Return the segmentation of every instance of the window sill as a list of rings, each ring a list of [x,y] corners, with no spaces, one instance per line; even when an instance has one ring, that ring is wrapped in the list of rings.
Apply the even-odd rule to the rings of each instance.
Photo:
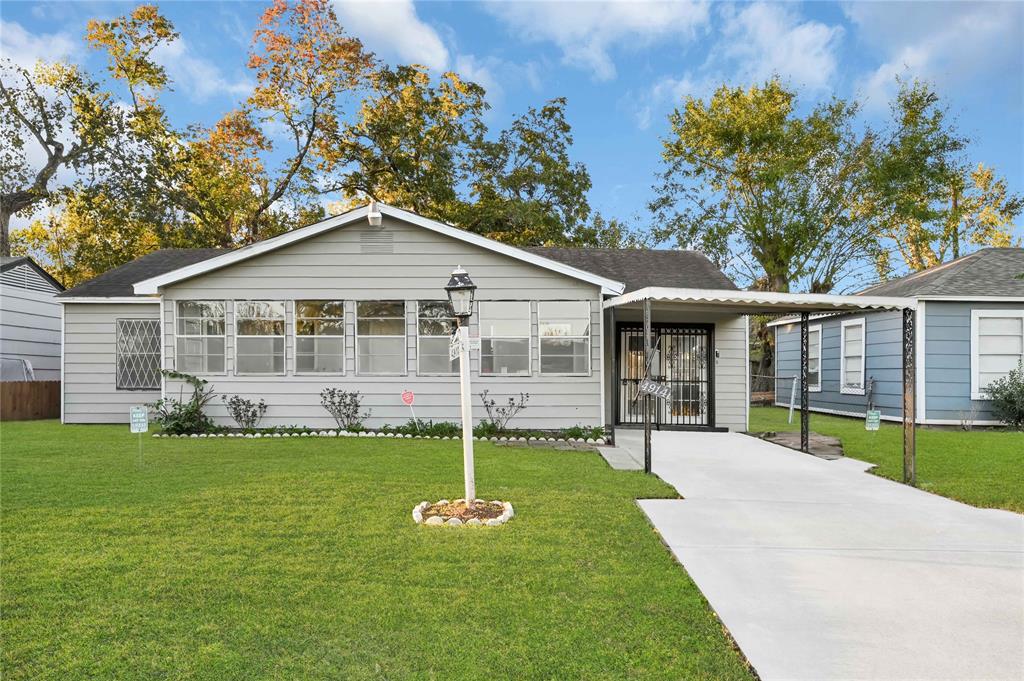
[[[478,376],[485,378],[531,378],[534,374],[532,373],[479,373]]]
[[[973,401],[991,401],[991,397],[986,393],[972,392],[970,399]]]
[[[819,384],[818,386],[808,386],[808,391],[811,392],[818,393],[822,392],[822,388]]]
[[[346,372],[296,372],[291,373],[292,376],[305,377],[344,377]]]
[[[845,387],[841,387],[840,394],[858,395],[862,396],[866,394],[865,389],[863,388]]]
[[[537,375],[544,377],[579,377],[583,378],[592,377],[594,373],[555,373],[541,372]]]

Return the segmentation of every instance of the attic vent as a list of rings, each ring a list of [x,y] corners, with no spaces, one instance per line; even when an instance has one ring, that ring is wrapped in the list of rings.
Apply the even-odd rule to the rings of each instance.
[[[393,232],[380,230],[365,230],[360,232],[360,240],[361,252],[364,254],[390,254],[394,253]]]

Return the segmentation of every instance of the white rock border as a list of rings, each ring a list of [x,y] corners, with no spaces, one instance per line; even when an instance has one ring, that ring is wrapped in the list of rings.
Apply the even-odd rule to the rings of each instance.
[[[346,430],[310,430],[305,432],[289,433],[268,433],[264,432],[250,433],[210,433],[178,435],[173,435],[166,433],[153,433],[153,437],[175,437],[179,438],[198,437],[246,437],[250,439],[256,438],[287,437],[391,437],[397,439],[425,439],[456,440],[462,438],[456,437],[442,437],[438,435],[403,435],[399,433],[384,433],[374,430],[366,430],[355,433],[351,433]],[[488,442],[527,442],[539,444],[546,442],[560,442],[570,444],[594,444],[599,445],[608,443],[603,437],[594,438],[590,436],[586,439],[574,437],[530,437],[527,441],[526,437],[478,437],[473,434],[473,440]]]
[[[449,526],[453,527],[466,526],[499,526],[508,522],[515,515],[512,503],[493,500],[489,503],[502,504],[504,510],[499,517],[484,521],[474,518],[463,523],[461,519],[453,517],[445,521],[441,516],[432,516],[424,520],[422,513],[431,503],[423,500],[412,509],[412,516],[415,523],[427,526]],[[448,499],[442,499],[436,503],[445,504],[450,503]],[[482,499],[476,499],[473,503],[487,503]],[[456,499],[454,503],[464,502],[464,499]]]

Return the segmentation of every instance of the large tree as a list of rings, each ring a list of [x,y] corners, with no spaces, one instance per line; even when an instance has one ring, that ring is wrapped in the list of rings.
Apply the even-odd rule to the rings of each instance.
[[[1009,246],[1013,241],[1013,223],[1024,208],[1022,197],[1007,192],[1005,180],[997,177],[993,169],[980,164],[974,166],[964,159],[970,142],[959,133],[947,109],[941,105],[939,97],[926,82],[903,82],[892,106],[892,119],[870,159],[869,190],[865,195],[863,211],[880,243],[878,273],[881,277],[928,268],[959,256],[970,246]],[[892,262],[891,252],[898,254],[898,262]]]
[[[652,207],[656,236],[684,245],[696,245],[745,284],[777,292],[799,287],[825,293],[866,263],[874,248],[855,210],[871,141],[854,130],[857,106],[837,99],[819,105],[805,115],[798,114],[796,93],[773,80],[746,89],[721,86],[707,102],[692,96],[670,115],[671,133],[663,142],[664,168]]]

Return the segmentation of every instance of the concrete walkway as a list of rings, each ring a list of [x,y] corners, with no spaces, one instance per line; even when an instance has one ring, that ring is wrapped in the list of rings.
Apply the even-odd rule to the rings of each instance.
[[[1024,516],[1004,511],[978,509],[862,472],[868,465],[848,459],[829,462],[740,434],[659,432],[654,434],[654,472],[678,489],[684,500],[645,500],[638,503],[708,599],[762,679],[1024,679]],[[620,443],[637,452],[639,434],[619,431]]]

